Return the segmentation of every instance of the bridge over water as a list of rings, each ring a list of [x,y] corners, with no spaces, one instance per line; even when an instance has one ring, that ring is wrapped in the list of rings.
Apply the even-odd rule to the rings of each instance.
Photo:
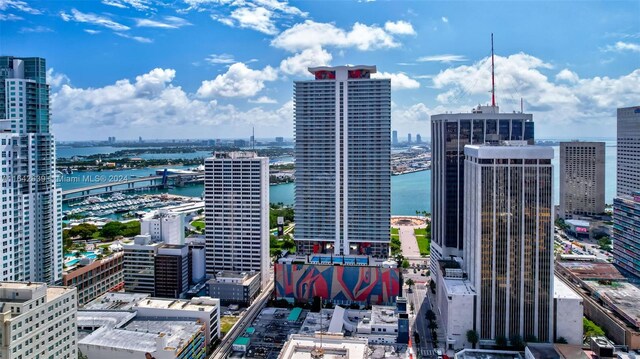
[[[62,198],[63,202],[74,200],[80,200],[91,196],[109,194],[119,192],[128,192],[130,191],[166,188],[170,185],[180,185],[203,182],[204,176],[200,174],[168,174],[165,181],[163,175],[152,175],[145,177],[106,182],[84,187],[62,191]]]

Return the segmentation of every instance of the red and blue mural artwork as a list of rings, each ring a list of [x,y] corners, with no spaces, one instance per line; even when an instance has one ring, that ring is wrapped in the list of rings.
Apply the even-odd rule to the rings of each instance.
[[[291,299],[297,302],[307,302],[312,301],[314,296],[333,301],[366,303],[371,304],[392,304],[400,292],[400,277],[398,268],[387,268],[371,266],[348,266],[309,264],[283,264],[279,263],[275,265],[276,287],[276,297],[281,298]]]

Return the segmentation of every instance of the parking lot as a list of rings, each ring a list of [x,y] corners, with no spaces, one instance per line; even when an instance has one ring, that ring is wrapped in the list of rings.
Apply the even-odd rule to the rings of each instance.
[[[254,329],[253,333],[247,333],[244,335],[250,338],[250,343],[244,356],[246,358],[256,358],[277,359],[281,349],[288,338],[289,334],[294,334],[299,332],[308,312],[309,311],[303,310],[295,321],[289,321],[288,318],[292,310],[281,308],[265,308],[254,321],[250,327]],[[239,352],[232,357],[242,357]]]

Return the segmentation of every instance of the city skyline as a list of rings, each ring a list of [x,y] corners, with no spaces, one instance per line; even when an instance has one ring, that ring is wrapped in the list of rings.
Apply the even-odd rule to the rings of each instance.
[[[401,133],[418,132],[429,139],[429,115],[450,111],[467,112],[479,103],[486,104],[489,98],[489,34],[495,32],[497,100],[505,112],[519,109],[523,97],[525,111],[536,114],[538,138],[554,138],[555,133],[571,133],[580,127],[581,137],[614,136],[615,107],[633,106],[640,94],[636,85],[640,76],[637,59],[640,34],[632,24],[640,6],[637,2],[525,3],[505,3],[487,10],[487,3],[404,3],[402,7],[383,2],[341,2],[342,12],[327,11],[326,4],[303,2],[220,2],[187,0],[166,5],[156,1],[27,2],[3,1],[0,29],[14,35],[3,38],[0,49],[3,54],[42,56],[50,62],[49,80],[52,86],[52,111],[53,131],[59,140],[92,140],[110,136],[125,138],[132,132],[145,138],[175,138],[172,128],[179,127],[183,138],[222,137],[245,137],[247,125],[256,125],[256,137],[292,136],[292,96],[289,81],[309,79],[306,66],[329,64],[377,64],[381,77],[392,78],[392,127]],[[487,20],[495,17],[503,19],[499,24]]]

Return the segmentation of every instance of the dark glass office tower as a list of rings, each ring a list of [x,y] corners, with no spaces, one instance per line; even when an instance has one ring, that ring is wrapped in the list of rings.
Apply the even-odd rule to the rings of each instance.
[[[451,256],[461,256],[463,248],[464,198],[463,190],[464,184],[464,145],[471,144],[497,143],[511,140],[526,141],[530,144],[534,144],[534,126],[532,114],[518,113],[499,113],[499,106],[479,106],[470,113],[444,114],[431,116],[432,143],[432,189],[431,193],[432,213],[432,239],[431,246],[432,270],[436,272],[434,266],[438,259],[447,258]]]

